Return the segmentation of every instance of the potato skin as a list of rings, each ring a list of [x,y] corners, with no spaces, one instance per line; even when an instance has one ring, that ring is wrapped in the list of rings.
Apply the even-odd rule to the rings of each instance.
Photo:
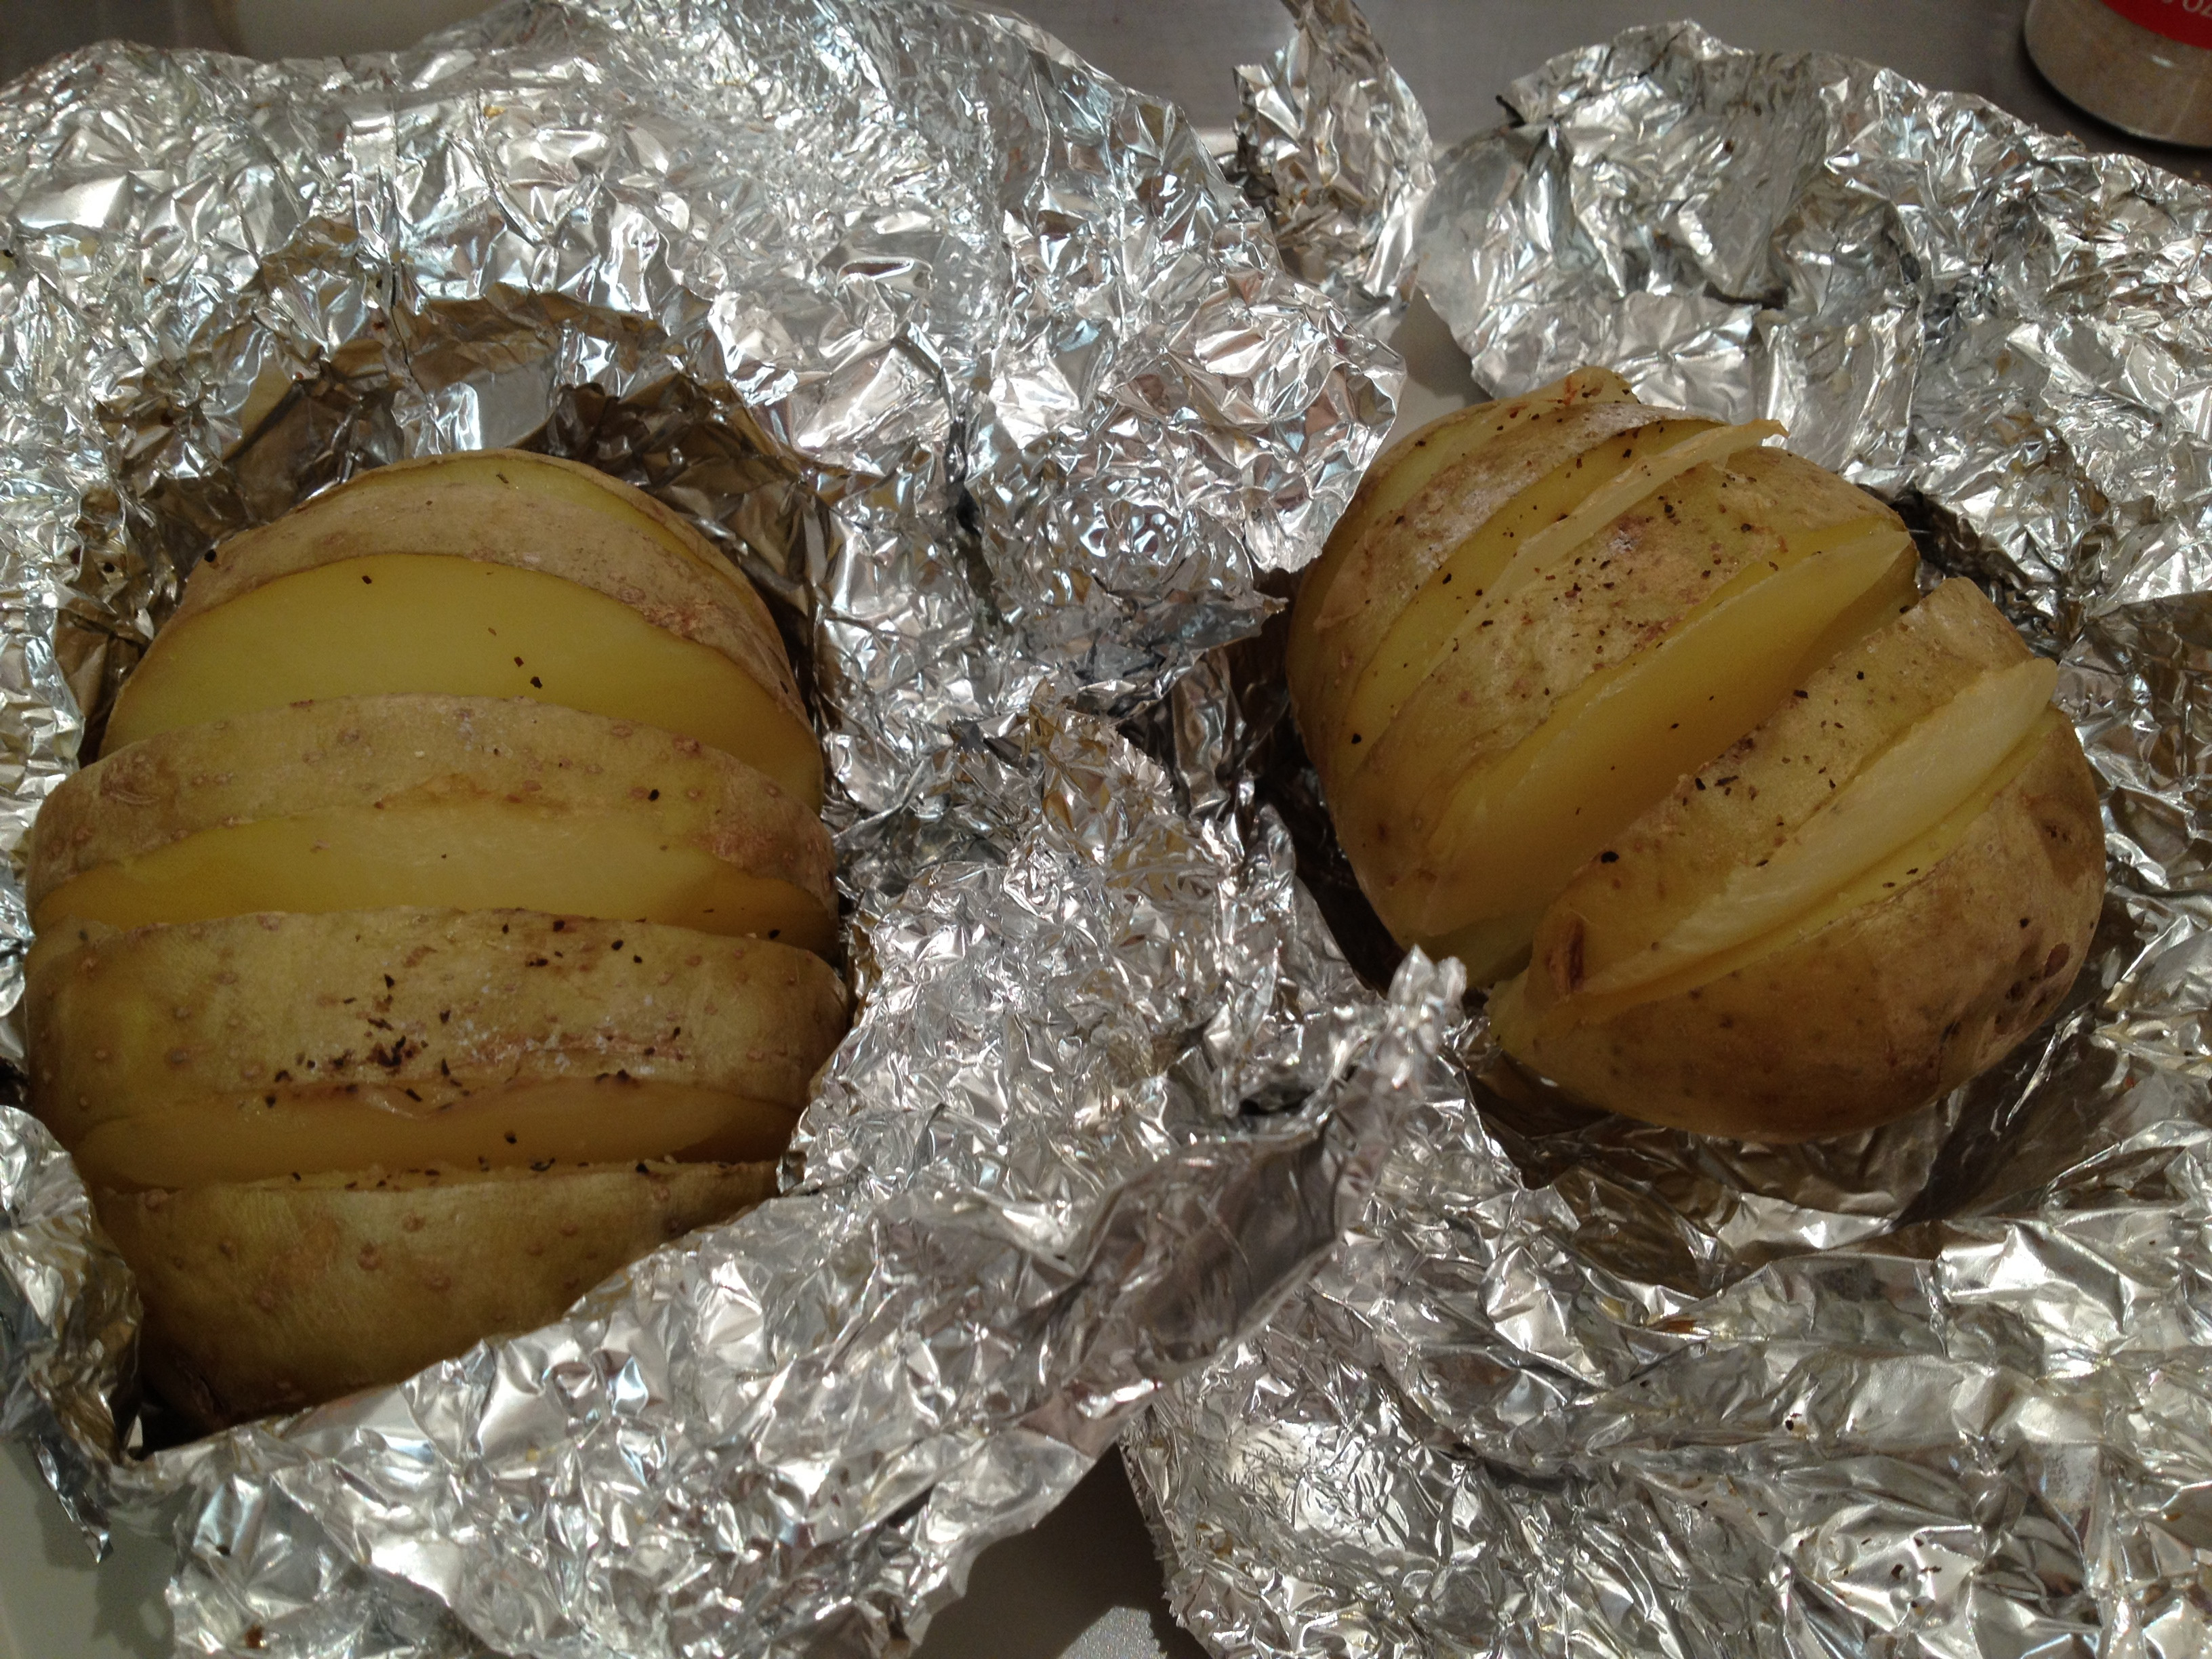
[[[670,1240],[741,1212],[773,1193],[773,1164],[659,1164],[453,1176],[337,1176],[93,1195],[100,1219],[137,1276],[147,1311],[140,1352],[145,1373],[164,1397],[204,1431],[401,1380],[496,1333],[526,1330],[551,1322],[593,1284]]]
[[[684,519],[646,493],[580,463],[512,449],[420,458],[376,469],[311,500],[272,523],[232,537],[197,565],[173,622],[182,622],[284,575],[348,559],[396,552],[446,555],[544,571],[619,600],[659,628],[715,650],[735,662],[801,725],[806,720],[785,651],[772,618],[752,586]],[[606,500],[602,508],[550,494],[537,480],[548,473],[582,483]]]
[[[268,914],[130,930],[80,922],[40,938],[26,965],[32,1109],[70,1146],[100,1122],[158,1109],[163,1101],[368,1085],[410,1092],[425,1115],[473,1092],[556,1079],[625,1073],[639,1081],[701,1085],[799,1108],[812,1075],[840,1041],[848,1019],[846,991],[833,969],[810,952],[771,941],[647,923],[553,916],[531,911],[397,909],[316,914]]]
[[[2020,776],[1992,799],[1960,844],[1922,878],[1708,983],[1620,1010],[1607,1019],[1557,1029],[1533,1016],[1520,979],[1492,999],[1492,1025],[1507,1053],[1591,1103],[1696,1133],[1781,1143],[1842,1134],[1887,1121],[1923,1105],[1996,1062],[2057,1007],[2081,965],[2101,908],[2106,866],[2095,783],[2073,731],[2054,729]]]
[[[412,693],[321,700],[159,733],[118,750],[67,778],[42,805],[27,854],[27,893],[34,913],[64,881],[100,865],[154,850],[199,829],[336,807],[425,800],[526,799],[540,807],[605,811],[653,805],[672,835],[731,865],[797,885],[835,917],[834,850],[820,818],[754,768],[699,742],[651,727],[540,702]]]

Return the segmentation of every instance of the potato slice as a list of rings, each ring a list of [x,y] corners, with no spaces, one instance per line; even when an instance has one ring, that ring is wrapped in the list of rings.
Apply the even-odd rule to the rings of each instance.
[[[776,938],[826,954],[836,945],[830,843],[817,817],[757,771],[691,738],[546,704],[404,695],[307,703],[163,733],[116,752],[66,780],[45,805],[33,833],[27,882],[35,926],[43,932],[71,916],[127,927],[271,910],[322,912],[395,907],[502,908],[671,923],[714,933]]]
[[[1620,973],[1726,886],[1737,871],[1772,855],[1888,745],[1985,673],[2031,660],[2014,630],[1972,583],[1954,579],[1820,668],[1758,729],[1675,787],[1670,798],[1607,843],[1613,858],[1585,866],[1562,892],[1535,938],[1535,958],[1546,984],[1531,991],[1537,1001]]]
[[[1604,368],[1585,368],[1520,397],[1472,406],[1452,413],[1397,441],[1375,459],[1317,560],[1304,574],[1300,599],[1317,612],[1337,573],[1369,534],[1411,507],[1437,479],[1523,422],[1578,404],[1633,404],[1634,393],[1619,375]],[[1310,665],[1314,634],[1310,628],[1294,630],[1289,647],[1289,672],[1303,675]],[[1456,494],[1455,483],[1447,483],[1446,493]]]
[[[1745,574],[1765,578],[1728,590],[1646,652],[1587,680],[1560,702],[1553,716],[1500,763],[1465,776],[1445,805],[1425,861],[1399,889],[1381,896],[1418,939],[1439,939],[1475,923],[1542,911],[1582,866],[1680,779],[1759,722],[1820,664],[1810,653],[1841,614],[1873,592],[1899,610],[1911,604],[1917,555],[1900,532],[1879,525],[1832,551]],[[1468,962],[1471,979],[1486,983],[1515,966],[1529,947],[1531,929],[1494,945],[1488,959]]]
[[[1764,936],[1804,915],[1945,818],[1977,793],[2046,712],[2058,677],[2055,664],[2038,659],[1987,673],[1885,750],[1766,858],[1734,870],[1724,885],[1648,946],[1587,983],[1594,996],[1631,990]]]
[[[643,493],[579,464],[510,450],[417,459],[378,469],[222,544],[193,574],[179,611],[123,689],[109,723],[109,749],[176,727],[311,698],[407,690],[541,698],[696,736],[755,764],[813,809],[820,805],[820,757],[775,624],[751,585],[678,515]]]
[[[257,1122],[276,1107],[351,1090],[371,1099],[391,1143],[343,1164],[287,1162],[274,1170],[406,1164],[407,1118],[429,1119],[471,1098],[553,1083],[635,1082],[773,1105],[787,1122],[846,1028],[847,998],[835,972],[816,956],[783,945],[648,924],[506,911],[395,909],[312,915],[258,915],[127,931],[78,922],[41,936],[26,963],[31,1107],[67,1146],[76,1149],[98,1126],[124,1118],[204,1106],[217,1117],[251,1100]],[[604,1156],[659,1155],[691,1146],[698,1135]],[[451,1152],[465,1161],[498,1153],[497,1141]]]
[[[1649,983],[1623,1006],[1532,1008],[1542,976],[1534,970],[1501,988],[1490,1001],[1492,1027],[1507,1052],[1589,1101],[1697,1132],[1776,1142],[1844,1133],[1893,1119],[1961,1084],[2002,1056],[2056,1009],[2081,967],[2101,907],[2105,870],[2095,784],[2070,725],[2047,711],[1987,795],[1975,797],[1923,839],[1810,915],[1697,969],[1687,979]],[[1921,873],[1898,884],[1908,860]]]
[[[402,1085],[370,1084],[278,1089],[224,1099],[151,1097],[142,1110],[98,1122],[71,1150],[88,1183],[118,1189],[201,1187],[414,1163],[459,1170],[538,1170],[577,1164],[625,1165],[639,1160],[775,1161],[788,1146],[799,1109],[693,1085],[646,1082],[611,1071],[605,1076],[495,1086],[429,1106]]]
[[[529,1330],[555,1319],[587,1289],[656,1246],[753,1206],[774,1191],[773,1164],[652,1164],[443,1176],[367,1172],[169,1191],[94,1191],[99,1218],[136,1275],[147,1310],[141,1357],[149,1377],[168,1400],[206,1430],[401,1380],[494,1333]]]
[[[538,700],[661,728],[707,743],[753,765],[812,809],[821,804],[821,763],[811,730],[787,713],[739,665],[717,652],[648,623],[636,609],[557,574],[465,558],[403,552],[349,559],[282,576],[165,629],[126,684],[106,733],[110,749],[165,731],[309,700],[401,691]]]

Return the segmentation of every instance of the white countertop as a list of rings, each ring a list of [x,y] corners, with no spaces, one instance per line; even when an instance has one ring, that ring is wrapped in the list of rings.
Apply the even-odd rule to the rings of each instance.
[[[1504,88],[1553,54],[1637,24],[1691,15],[1735,46],[1779,50],[1829,49],[1876,59],[1929,84],[1980,94],[2032,121],[2075,131],[2097,147],[2124,148],[2199,177],[2207,162],[2195,155],[2135,143],[2063,106],[2035,74],[2018,41],[2023,0],[1365,0],[1364,8],[1392,59],[1421,99],[1439,144],[1449,144],[1494,123]],[[995,1545],[976,1564],[967,1600],[938,1617],[915,1659],[1198,1659],[1202,1650],[1176,1626],[1160,1595],[1160,1573],[1117,1458],[1109,1457],[1033,1533]],[[169,1539],[124,1533],[97,1571],[21,1447],[10,1446],[0,1468],[0,1659],[154,1659],[170,1651],[161,1589],[174,1559]],[[0,0],[0,77],[82,41],[117,34],[155,44],[221,45],[215,6],[228,10],[237,38],[265,54],[399,46],[422,30],[480,9],[467,0],[100,0],[65,8],[46,0]],[[1234,67],[1279,50],[1287,26],[1278,0],[1032,0],[1016,7],[1123,82],[1175,99],[1199,125],[1227,126],[1235,118]],[[1401,425],[1419,424],[1471,396],[1466,366],[1436,316],[1417,306],[1398,333],[1412,373]]]

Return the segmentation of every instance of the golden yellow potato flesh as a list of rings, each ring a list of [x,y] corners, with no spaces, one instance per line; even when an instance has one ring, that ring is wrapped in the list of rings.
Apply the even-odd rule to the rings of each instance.
[[[125,684],[106,735],[109,750],[156,733],[304,701],[407,691],[530,699],[658,727],[700,740],[754,766],[810,807],[819,808],[822,770],[814,736],[739,665],[720,653],[647,623],[635,608],[567,579],[536,569],[453,556],[398,551],[354,558],[285,574],[224,603],[171,622]]]
[[[147,1309],[141,1361],[162,1395],[207,1429],[401,1380],[495,1334],[527,1330],[553,1320],[592,1285],[650,1249],[756,1204],[774,1191],[773,1164],[652,1164],[467,1172],[381,1171],[131,1193],[94,1188],[97,1214],[136,1276]]]
[[[1376,458],[1303,582],[1304,602],[1319,608],[1327,603],[1329,588],[1356,551],[1361,562],[1386,570],[1397,561],[1376,558],[1370,536],[1397,521],[1417,499],[1427,497],[1445,511],[1450,501],[1481,486],[1462,468],[1476,456],[1528,421],[1540,421],[1579,404],[1634,404],[1632,391],[1618,375],[1604,369],[1583,369],[1527,395],[1455,411],[1395,442]],[[1287,676],[1310,696],[1316,667],[1316,631],[1306,630],[1289,640],[1285,665]],[[1435,550],[1449,546],[1456,538],[1431,533],[1420,538]],[[1431,495],[1430,485],[1448,471],[1454,472],[1451,488]],[[1644,418],[1639,414],[1630,417],[1632,425]]]
[[[1340,770],[1356,770],[1410,700],[1465,634],[1506,612],[1522,592],[1554,591],[1582,560],[1577,556],[1603,527],[1637,503],[1694,469],[1755,445],[1773,429],[1770,424],[1718,428],[1697,422],[1661,421],[1625,434],[1571,460],[1507,503],[1457,548],[1409,599],[1352,694],[1344,718],[1346,751],[1334,758]]]
[[[2031,654],[2008,623],[1971,583],[1954,579],[1842,652],[1805,682],[1806,696],[1778,703],[1759,730],[1718,755],[1704,774],[1680,778],[1665,804],[1607,843],[1614,858],[1584,866],[1560,894],[1534,949],[1537,961],[1570,951],[1578,960],[1577,984],[1627,971],[1636,957],[1726,886],[1742,866],[1770,856],[1892,744],[1985,673],[2028,661]]]
[[[1691,469],[1588,539],[1544,581],[1484,613],[1411,696],[1364,766],[1351,774],[1317,761],[1342,842],[1382,919],[1402,941],[1437,941],[1420,905],[1407,899],[1431,878],[1436,838],[1459,791],[1531,741],[1592,677],[1620,671],[1735,592],[1737,581],[1758,583],[1813,555],[1839,550],[1874,527],[1889,527],[1899,549],[1909,545],[1896,521],[1867,497],[1784,453],[1756,448]],[[1911,592],[1910,568],[1895,579],[1887,565],[1868,593]],[[1502,971],[1527,941],[1525,920],[1510,935],[1495,967]],[[1517,910],[1539,911],[1549,895],[1531,893]],[[1464,927],[1473,912],[1443,925]],[[1302,730],[1310,704],[1297,702]]]
[[[1424,940],[1526,908],[1528,894],[1556,895],[1584,862],[1679,778],[1759,720],[1816,664],[1807,659],[1838,616],[1877,589],[1884,609],[1910,602],[1917,560],[1908,540],[1883,526],[1821,557],[1806,557],[1778,571],[1763,562],[1756,569],[1765,579],[1721,594],[1653,647],[1583,682],[1542,726],[1496,765],[1465,777],[1443,808],[1420,877],[1392,891],[1386,921],[1403,900],[1415,938]],[[1504,960],[1468,964],[1486,978],[1519,963],[1530,936],[1519,935]]]
[[[511,450],[420,459],[374,470],[216,548],[192,574],[178,611],[119,693],[106,741],[110,750],[161,731],[299,700],[396,691],[531,697],[653,724],[709,742],[757,767],[813,808],[820,805],[820,757],[774,623],[753,587],[681,517],[644,493],[579,464]]]
[[[1589,491],[1716,428],[1710,422],[1658,420],[1640,405],[1587,402],[1537,413],[1438,478],[1407,510],[1371,532],[1312,613],[1322,690],[1313,706],[1335,711],[1334,720],[1313,737],[1334,769],[1356,769],[1402,702],[1424,677],[1467,609],[1499,580],[1523,551],[1569,520]]]
[[[404,695],[305,703],[161,734],[114,752],[67,780],[44,806],[32,838],[27,888],[35,925],[43,931],[71,916],[125,927],[269,910],[337,911],[404,906],[509,908],[678,925],[780,939],[826,954],[836,945],[830,844],[817,817],[758,772],[690,738],[531,702]]]

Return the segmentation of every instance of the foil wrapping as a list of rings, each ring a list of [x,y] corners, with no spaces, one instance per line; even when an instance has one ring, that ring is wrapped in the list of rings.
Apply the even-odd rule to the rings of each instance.
[[[2204,862],[2208,461],[2212,459],[2212,202],[2202,186],[2024,126],[1989,105],[1832,56],[1742,53],[1688,25],[1642,30],[1556,60],[1513,88],[1514,123],[1443,156],[1419,241],[1420,284],[1494,392],[1516,392],[1585,361],[1612,364],[1654,401],[1789,423],[1791,446],[1896,501],[1937,568],[1980,580],[2034,644],[2063,661],[2061,696],[2102,780],[2110,848],[2110,898],[2089,962],[2061,1013],[1997,1069],[1915,1118],[1858,1137],[1790,1149],[1708,1140],[1566,1109],[1500,1066],[1479,1017],[1451,1034],[1452,1070],[1415,1080],[1419,1100],[1344,1247],[1265,1327],[1163,1396],[1126,1444],[1186,1622],[1220,1656],[2098,1656],[2175,1659],[2212,1644],[2212,1060],[2205,1046],[2212,933]]]
[[[1435,177],[1426,119],[1409,87],[1389,64],[1365,18],[1349,0],[1290,0],[1297,26],[1288,46],[1271,64],[1240,67],[1237,167],[1249,195],[1267,207],[1289,266],[1371,325],[1392,317],[1413,282],[1415,266],[1414,233]]]
[[[408,455],[517,443],[591,461],[685,511],[772,598],[828,750],[859,1017],[805,1116],[778,1198],[599,1286],[556,1327],[486,1344],[401,1386],[188,1444],[166,1444],[128,1388],[136,1299],[66,1158],[32,1119],[0,1106],[0,1365],[7,1413],[86,1530],[173,1520],[182,1563],[167,1594],[180,1652],[310,1656],[870,1652],[915,1639],[983,1545],[1042,1515],[1158,1389],[1252,1323],[1351,1220],[1403,1102],[1419,1094],[1459,994],[1454,970],[1412,963],[1384,998],[1350,972],[1297,880],[1290,840],[1244,766],[1254,736],[1218,651],[1274,608],[1261,580],[1310,557],[1391,422],[1399,364],[1283,258],[1325,232],[1386,289],[1400,280],[1413,206],[1376,143],[1354,147],[1375,193],[1282,234],[1174,110],[1117,86],[1021,21],[925,0],[577,1],[510,6],[395,57],[269,64],[106,45],[53,62],[0,97],[0,831],[17,851],[41,798],[95,741],[111,695],[213,543],[356,472]],[[1336,67],[1315,33],[1300,62],[1350,131],[1412,131],[1355,106],[1388,82],[1371,54]],[[15,878],[0,883],[6,1000],[17,997],[28,920]]]

